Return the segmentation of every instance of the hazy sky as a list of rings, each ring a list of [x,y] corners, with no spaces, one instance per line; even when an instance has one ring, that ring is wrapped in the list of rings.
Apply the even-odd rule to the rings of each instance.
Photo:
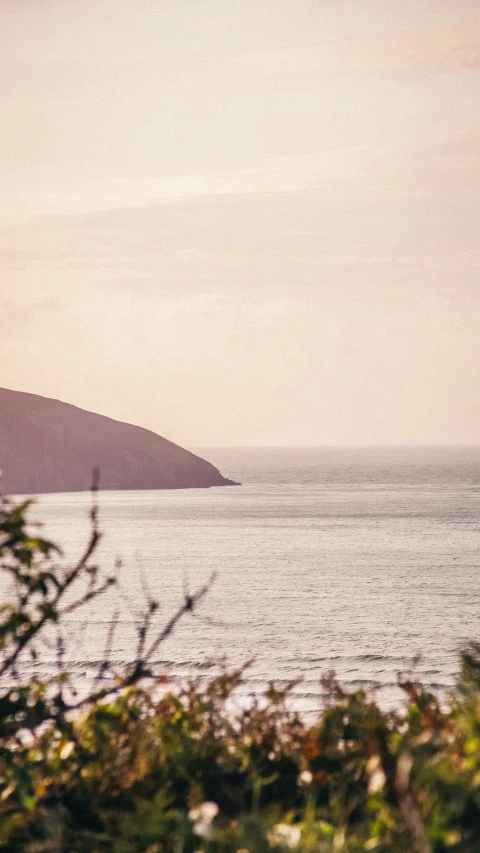
[[[0,220],[0,385],[51,396],[152,429],[184,445],[423,443],[480,442],[480,9],[477,0],[192,0],[0,0],[1,201]]]

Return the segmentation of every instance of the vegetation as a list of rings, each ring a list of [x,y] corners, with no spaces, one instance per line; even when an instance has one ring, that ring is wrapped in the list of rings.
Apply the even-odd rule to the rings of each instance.
[[[397,853],[479,852],[480,848],[480,648],[474,646],[464,654],[457,690],[444,704],[411,679],[401,684],[407,700],[403,711],[384,713],[368,693],[344,691],[332,676],[325,680],[325,709],[312,727],[288,709],[288,693],[270,688],[263,700],[241,708],[231,700],[244,672],[225,673],[205,683],[198,681],[176,691],[149,670],[151,656],[181,617],[193,610],[209,586],[188,597],[167,625],[155,635],[153,628],[156,602],[148,601],[139,627],[136,659],[124,673],[111,673],[107,654],[88,695],[78,695],[62,668],[65,643],[61,631],[63,617],[102,593],[115,579],[103,576],[91,562],[99,539],[95,503],[92,510],[92,533],[83,556],[74,567],[65,566],[56,546],[33,533],[26,520],[28,505],[3,502],[0,507],[0,561],[11,602],[0,609],[0,852],[133,853],[249,851],[253,853],[276,850]],[[58,673],[47,682],[22,678],[22,661],[41,653],[43,636],[57,648]]]

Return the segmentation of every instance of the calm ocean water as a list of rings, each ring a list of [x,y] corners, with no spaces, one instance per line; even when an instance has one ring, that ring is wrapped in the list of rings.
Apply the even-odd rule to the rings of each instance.
[[[199,672],[204,661],[224,657],[232,668],[254,657],[243,692],[259,693],[271,679],[281,686],[299,675],[303,679],[295,689],[298,706],[311,713],[321,706],[321,674],[334,668],[343,684],[352,687],[378,683],[382,702],[397,701],[396,673],[409,670],[413,656],[423,655],[415,671],[427,683],[443,689],[453,683],[457,669],[459,647],[469,639],[480,639],[480,448],[349,448],[210,448],[196,451],[219,467],[223,474],[243,482],[242,487],[168,492],[104,492],[100,494],[101,527],[105,531],[97,562],[111,571],[117,556],[122,557],[118,587],[91,607],[85,617],[69,621],[68,666],[78,679],[89,678],[103,655],[111,614],[118,612],[119,622],[111,657],[120,663],[134,658],[136,616],[148,593],[160,600],[159,626],[180,603],[184,584],[193,592],[216,569],[219,578],[196,616],[186,619],[160,649],[155,666],[176,680]],[[45,532],[64,547],[68,557],[78,555],[87,535],[89,496],[84,494],[43,495],[32,514],[46,523]]]

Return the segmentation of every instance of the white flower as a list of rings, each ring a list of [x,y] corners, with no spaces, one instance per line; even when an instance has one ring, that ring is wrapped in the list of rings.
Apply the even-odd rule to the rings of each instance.
[[[368,790],[370,794],[374,794],[380,792],[384,787],[386,781],[386,777],[384,772],[381,768],[377,768],[370,777],[369,783]]]
[[[309,770],[305,770],[301,772],[299,777],[301,784],[308,785],[312,783],[313,779],[313,775]]]
[[[288,846],[289,848],[293,848],[297,846],[300,840],[301,834],[301,829],[297,826],[291,826],[287,824],[277,824],[269,834],[268,832],[268,839],[271,845],[277,845]]]
[[[219,809],[218,805],[214,802],[207,801],[190,810],[188,818],[194,822],[194,827],[193,827],[195,834],[207,840],[212,837],[212,822],[218,813]]]

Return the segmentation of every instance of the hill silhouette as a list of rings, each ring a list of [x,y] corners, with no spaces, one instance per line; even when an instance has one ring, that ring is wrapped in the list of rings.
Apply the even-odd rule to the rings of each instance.
[[[223,477],[213,465],[190,452],[148,430],[81,409],[73,405],[37,395],[0,388],[0,492],[4,494],[26,494],[88,490],[94,467],[100,468],[100,488],[105,489],[161,489],[204,488],[216,486],[237,485],[232,481]]]

